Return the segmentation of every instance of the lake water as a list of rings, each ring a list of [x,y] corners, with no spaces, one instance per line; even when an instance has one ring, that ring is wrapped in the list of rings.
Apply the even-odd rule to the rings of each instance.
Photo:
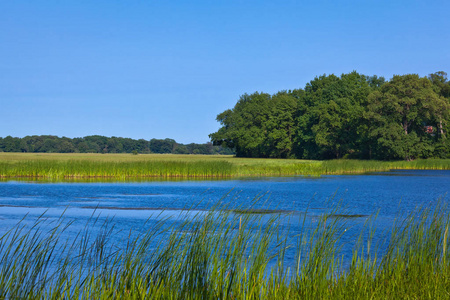
[[[74,228],[81,228],[92,215],[102,218],[114,218],[114,225],[125,232],[131,230],[144,231],[148,220],[160,218],[163,209],[163,216],[178,216],[185,208],[203,212],[220,203],[231,208],[259,208],[283,212],[283,222],[289,222],[292,232],[300,232],[301,220],[305,214],[309,224],[339,205],[343,207],[345,214],[354,216],[346,221],[348,225],[356,234],[350,235],[346,239],[353,239],[358,231],[370,215],[378,214],[374,224],[381,232],[390,228],[396,218],[402,218],[419,206],[433,205],[439,201],[449,203],[450,171],[396,171],[359,175],[323,176],[318,178],[310,177],[283,177],[204,181],[178,181],[95,183],[53,183],[12,181],[0,182],[0,232],[12,227],[26,215],[30,221],[45,213],[48,218],[58,218],[63,214],[67,219],[75,221]],[[122,243],[125,236],[117,234],[115,243]],[[343,252],[349,253],[352,247],[348,246]]]

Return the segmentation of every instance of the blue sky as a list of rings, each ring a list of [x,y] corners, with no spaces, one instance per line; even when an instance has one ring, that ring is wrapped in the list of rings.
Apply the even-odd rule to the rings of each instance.
[[[421,77],[440,70],[450,72],[450,1],[160,1],[34,1],[6,0],[0,2],[0,137],[48,134],[71,137],[79,137],[93,134],[137,138],[172,138],[181,143],[207,143],[209,135],[221,126],[215,121],[216,115],[234,106],[240,95],[257,91],[272,93],[282,90],[301,88],[316,76],[333,73],[338,75],[355,70],[363,74],[384,76],[388,79],[395,74],[418,73]]]

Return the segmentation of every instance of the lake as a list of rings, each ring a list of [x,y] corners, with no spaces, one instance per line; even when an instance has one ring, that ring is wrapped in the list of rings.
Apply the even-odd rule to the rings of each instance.
[[[201,180],[138,182],[90,183],[63,182],[57,183],[48,183],[36,181],[12,181],[0,182],[0,231],[4,232],[16,224],[26,216],[24,224],[31,224],[35,218],[43,214],[50,219],[58,219],[63,213],[66,219],[74,221],[73,230],[67,232],[65,238],[70,240],[70,234],[74,234],[85,225],[87,220],[93,216],[102,219],[112,219],[116,229],[123,234],[113,235],[112,244],[123,244],[129,231],[143,232],[152,221],[165,217],[172,218],[173,223],[187,209],[197,212],[203,212],[219,204],[224,205],[229,209],[264,209],[266,220],[276,213],[281,213],[280,223],[283,228],[288,226],[293,237],[301,231],[302,221],[305,216],[307,226],[313,227],[318,218],[340,206],[339,214],[343,215],[350,232],[343,239],[343,253],[348,256],[351,252],[352,244],[368,217],[377,214],[374,224],[377,229],[377,239],[382,239],[396,219],[405,217],[419,206],[435,205],[438,201],[448,204],[450,185],[450,171],[427,171],[398,170],[389,172],[360,175],[327,176],[315,177],[284,177],[256,178],[233,180]],[[293,260],[295,255],[291,253],[286,257]]]

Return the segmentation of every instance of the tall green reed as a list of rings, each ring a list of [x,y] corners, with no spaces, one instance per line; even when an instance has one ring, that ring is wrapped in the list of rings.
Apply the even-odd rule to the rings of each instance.
[[[229,177],[232,173],[232,165],[225,161],[153,161],[111,162],[82,160],[78,161],[30,160],[31,161],[7,162],[0,162],[0,176],[5,177],[29,177],[58,178],[107,177],[119,178],[134,177]]]
[[[382,299],[411,298],[446,299],[450,292],[450,272],[448,242],[449,217],[448,208],[441,204],[432,208],[420,208],[395,224],[385,242],[379,245],[369,219],[359,237],[355,235],[353,254],[347,262],[341,252],[342,240],[350,223],[337,208],[321,218],[312,227],[307,212],[298,222],[303,225],[296,243],[291,243],[289,227],[280,227],[280,215],[241,213],[222,207],[215,207],[208,212],[192,210],[180,213],[174,220],[160,217],[139,235],[130,233],[123,244],[112,243],[111,237],[116,236],[114,221],[93,218],[78,232],[67,240],[62,236],[73,227],[72,221],[61,218],[53,222],[43,215],[30,225],[23,221],[0,237],[0,299],[248,299],[348,299],[361,298]],[[287,256],[295,253],[295,266],[285,264]]]
[[[72,160],[45,159],[33,160],[0,161],[0,178],[24,177],[29,178],[66,179],[89,178],[114,178],[120,180],[128,178],[219,178],[255,176],[282,176],[303,175],[318,176],[326,174],[350,174],[381,171],[388,171],[392,169],[439,169],[446,170],[450,169],[450,160],[418,160],[409,162],[403,161],[389,162],[353,160],[307,161],[299,160],[253,159],[227,158],[222,159],[205,157],[203,161],[198,158],[180,157],[174,156],[173,160],[157,158],[139,161],[110,161],[86,159]]]

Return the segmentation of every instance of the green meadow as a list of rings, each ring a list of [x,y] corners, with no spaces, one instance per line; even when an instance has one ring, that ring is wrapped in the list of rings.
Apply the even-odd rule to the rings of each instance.
[[[315,176],[330,174],[353,174],[382,171],[388,171],[394,169],[422,169],[445,170],[450,169],[450,159],[434,159],[406,161],[331,160],[323,161],[288,159],[241,158],[222,155],[184,155],[162,154],[143,154],[139,155],[123,154],[68,154],[0,153],[0,178],[35,178],[60,180],[65,179],[99,178],[110,179],[123,179],[132,178],[136,179],[177,178],[230,178],[260,176],[292,176],[296,175]]]
[[[240,213],[222,209],[199,213],[187,212],[179,216],[179,222],[171,223],[166,217],[148,227],[136,238],[130,235],[121,248],[108,242],[115,233],[112,221],[101,222],[97,219],[92,220],[71,239],[60,239],[73,225],[62,216],[59,220],[42,216],[26,225],[24,219],[0,238],[0,299],[448,299],[450,295],[450,256],[448,248],[450,222],[448,208],[437,205],[434,209],[420,209],[396,223],[386,238],[386,247],[381,255],[377,254],[378,243],[372,239],[374,231],[369,218],[361,234],[354,237],[356,241],[350,258],[344,260],[340,252],[341,239],[346,235],[347,218],[336,209],[333,218],[324,216],[312,227],[305,226],[292,245],[287,240],[288,232],[279,226],[279,215],[275,214],[268,220],[257,214]],[[287,249],[295,250],[295,265],[287,268],[284,264]],[[102,229],[98,234],[93,231],[93,227]],[[297,220],[304,223],[306,216]]]

